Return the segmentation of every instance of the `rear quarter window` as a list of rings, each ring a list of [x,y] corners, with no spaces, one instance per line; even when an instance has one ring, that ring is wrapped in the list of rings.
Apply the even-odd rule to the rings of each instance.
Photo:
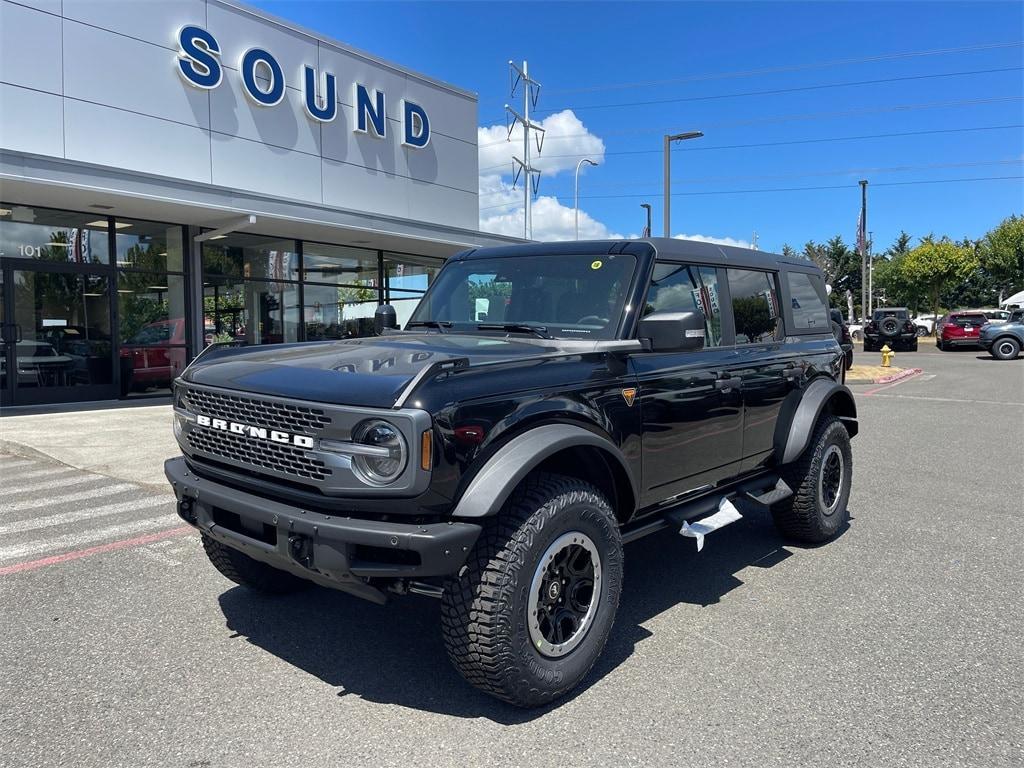
[[[786,276],[789,292],[794,326],[794,330],[830,330],[830,321],[824,297],[824,292],[820,288],[820,280],[813,276],[805,273],[789,272]]]

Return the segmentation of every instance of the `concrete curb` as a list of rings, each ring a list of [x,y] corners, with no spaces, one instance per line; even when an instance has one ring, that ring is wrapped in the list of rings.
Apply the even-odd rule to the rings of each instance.
[[[921,373],[923,369],[919,368],[911,368],[902,370],[898,373],[873,379],[861,379],[847,378],[846,384],[885,384],[894,383]]]

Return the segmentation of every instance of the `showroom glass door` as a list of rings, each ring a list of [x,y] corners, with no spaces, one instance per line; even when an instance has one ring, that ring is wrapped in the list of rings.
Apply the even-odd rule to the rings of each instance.
[[[85,270],[75,265],[52,265],[12,259],[0,266],[2,292],[3,366],[0,402],[4,406],[117,398],[114,349],[111,331],[111,289],[109,272]]]

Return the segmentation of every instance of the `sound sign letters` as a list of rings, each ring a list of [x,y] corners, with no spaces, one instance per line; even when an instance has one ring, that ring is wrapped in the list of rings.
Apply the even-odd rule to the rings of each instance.
[[[178,32],[179,55],[175,62],[179,72],[189,85],[210,91],[220,86],[223,76],[220,45],[213,35],[199,26],[187,25]],[[265,49],[253,47],[244,51],[237,63],[243,90],[253,103],[262,107],[274,107],[284,100],[286,85],[284,72],[275,57]],[[336,74],[304,65],[299,77],[305,110],[309,118],[325,123],[334,121],[338,110]],[[353,131],[383,139],[387,137],[386,94],[354,81],[352,85],[352,101],[354,112]],[[400,103],[402,145],[421,150],[428,145],[430,138],[430,123],[426,111],[418,104],[403,98]]]

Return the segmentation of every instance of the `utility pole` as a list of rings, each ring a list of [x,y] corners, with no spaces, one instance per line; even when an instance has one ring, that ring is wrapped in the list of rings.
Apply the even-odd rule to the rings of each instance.
[[[867,223],[867,192],[868,180],[860,180],[859,184],[861,188],[862,198],[862,205],[860,219],[858,227],[858,245],[862,262],[862,299],[861,303],[862,313],[866,320],[869,316],[867,306],[867,264],[866,251]]]
[[[642,237],[646,238],[650,238],[652,234],[651,228],[652,224],[652,209],[650,204],[645,203],[640,205],[640,207],[646,210],[646,225],[643,231]]]
[[[867,243],[868,261],[868,309],[869,315],[873,310],[874,305],[873,282],[873,232],[869,231]]]
[[[663,203],[664,219],[664,237],[671,238],[671,225],[670,221],[671,201],[671,165],[670,154],[672,142],[699,138],[705,135],[700,131],[692,131],[678,134],[664,136],[664,199]]]
[[[505,107],[509,142],[516,123],[523,127],[523,159],[513,156],[513,188],[522,172],[524,176],[524,238],[532,239],[532,198],[536,195],[539,188],[540,170],[532,166],[531,159],[530,138],[531,130],[536,132],[537,155],[541,155],[545,129],[530,119],[530,109],[536,107],[542,85],[528,76],[528,63],[524,61],[521,68],[509,60],[510,74],[510,95],[515,98],[518,85],[523,83],[523,108],[521,114],[506,103]]]

